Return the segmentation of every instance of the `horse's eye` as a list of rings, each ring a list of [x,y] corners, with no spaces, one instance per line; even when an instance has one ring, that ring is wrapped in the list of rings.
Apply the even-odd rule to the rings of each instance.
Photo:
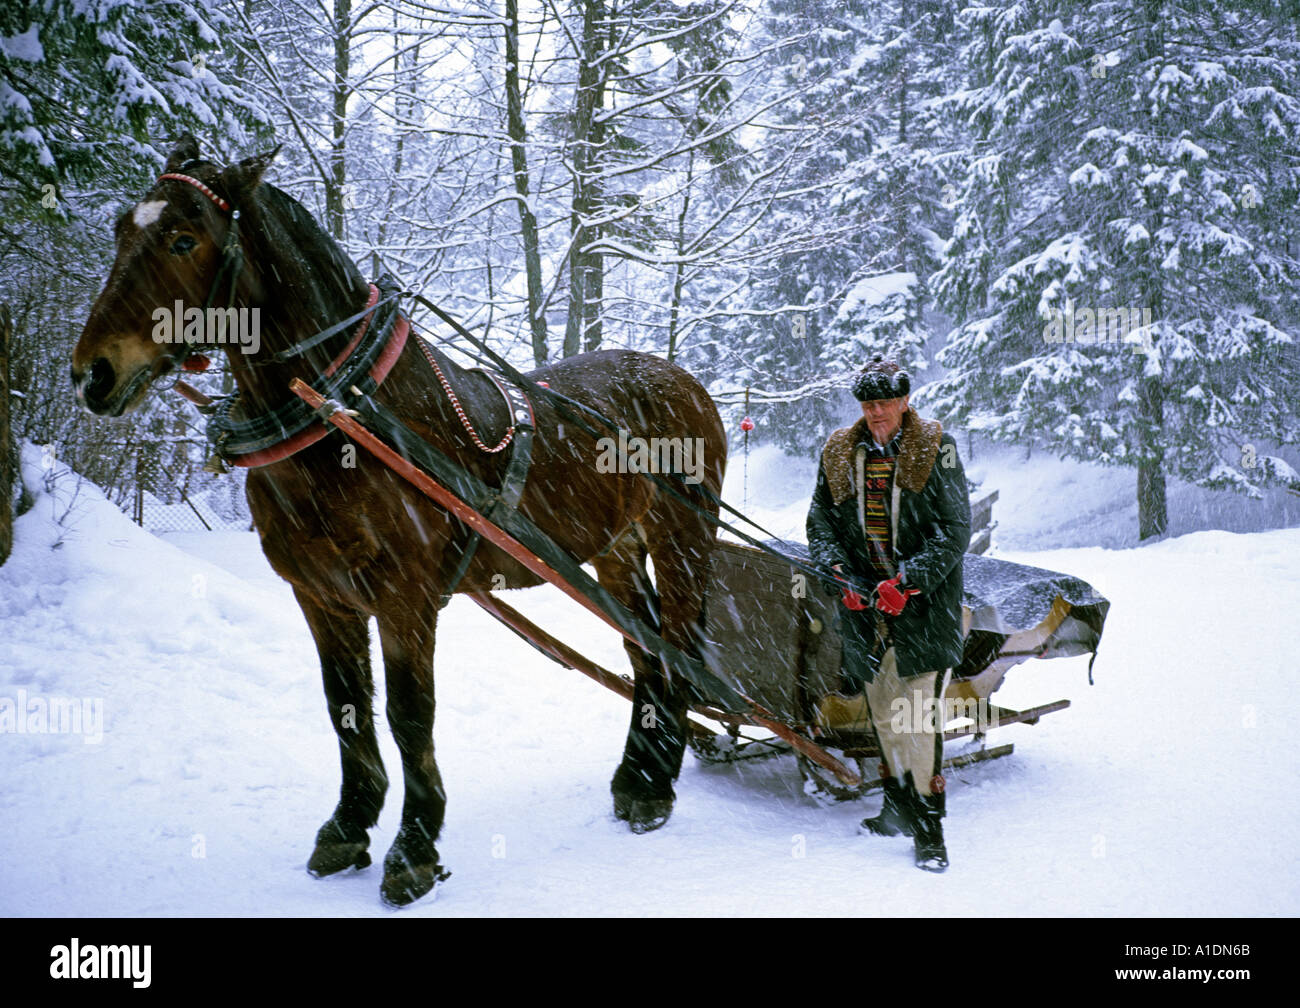
[[[170,246],[170,252],[175,255],[187,255],[196,247],[197,243],[193,236],[186,234],[182,234],[177,237]]]

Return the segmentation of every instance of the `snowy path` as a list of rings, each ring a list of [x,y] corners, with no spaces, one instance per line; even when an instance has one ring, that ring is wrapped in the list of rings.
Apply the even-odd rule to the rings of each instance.
[[[1078,574],[1114,603],[1091,689],[1084,659],[1027,664],[1014,671],[997,700],[1010,705],[1069,698],[1074,706],[1033,726],[1007,726],[992,739],[1017,743],[1013,757],[955,773],[946,828],[953,867],[939,878],[912,868],[909,841],[859,839],[853,826],[875,803],[826,809],[804,796],[791,758],[709,769],[687,755],[675,815],[663,830],[637,838],[611,818],[608,786],[625,734],[628,706],[589,681],[550,663],[461,598],[440,620],[437,745],[450,805],[440,850],[453,875],[436,896],[402,913],[418,915],[912,914],[953,917],[980,915],[1293,915],[1300,911],[1300,874],[1293,842],[1300,811],[1292,786],[1300,761],[1285,735],[1300,598],[1300,529],[1244,535],[1205,531],[1138,550],[1080,549],[1007,557]],[[303,870],[315,830],[334,806],[339,772],[310,639],[288,589],[266,568],[252,533],[153,539],[83,488],[74,530],[56,550],[58,504],[47,494],[19,524],[17,550],[0,572],[0,696],[101,698],[104,712],[102,742],[71,734],[0,734],[0,912],[9,915],[387,915],[378,898],[379,867],[318,882]],[[549,588],[508,595],[511,602],[606,666],[622,671],[625,659],[614,635]],[[401,794],[394,789],[371,844],[380,860],[396,829]],[[400,778],[396,750],[385,730],[380,737],[391,776]],[[1210,591],[1239,601],[1208,606]]]

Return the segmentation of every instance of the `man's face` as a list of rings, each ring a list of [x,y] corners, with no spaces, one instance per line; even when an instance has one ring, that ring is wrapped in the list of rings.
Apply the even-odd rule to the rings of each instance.
[[[908,408],[908,395],[898,398],[868,401],[860,403],[862,410],[874,439],[880,445],[886,445],[900,430],[902,418]]]

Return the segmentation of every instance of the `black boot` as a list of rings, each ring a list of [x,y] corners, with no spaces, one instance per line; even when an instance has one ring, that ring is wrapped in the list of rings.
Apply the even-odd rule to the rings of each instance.
[[[882,773],[883,795],[882,809],[879,815],[862,820],[859,827],[859,832],[865,835],[888,836],[906,835],[911,837],[915,832],[907,809],[904,789],[894,777]]]
[[[913,802],[914,844],[915,863],[917,867],[930,872],[943,872],[949,864],[943,836],[941,822],[945,812],[945,796],[943,792],[922,796],[912,790],[909,796]]]

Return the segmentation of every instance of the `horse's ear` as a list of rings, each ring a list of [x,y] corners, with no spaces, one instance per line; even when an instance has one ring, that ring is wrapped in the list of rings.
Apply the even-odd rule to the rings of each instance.
[[[260,185],[263,175],[283,145],[277,145],[274,149],[245,159],[222,170],[222,180],[230,197],[235,203],[239,203]]]
[[[181,166],[190,161],[198,159],[200,155],[197,141],[190,133],[184,133],[177,140],[175,145],[166,162],[165,172],[177,172]]]

